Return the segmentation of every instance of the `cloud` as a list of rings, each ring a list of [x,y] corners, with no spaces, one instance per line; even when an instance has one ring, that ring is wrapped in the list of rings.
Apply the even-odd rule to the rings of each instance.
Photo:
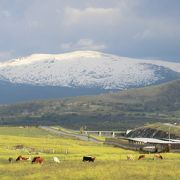
[[[110,25],[114,23],[118,20],[119,14],[119,9],[117,8],[104,8],[90,7],[82,9],[73,8],[69,7],[68,6],[65,10],[65,18],[64,23],[69,26],[79,24],[86,24],[90,25],[98,23],[96,22],[103,24]]]
[[[180,13],[179,9],[180,5],[180,0],[173,0],[173,3],[168,0],[93,0],[88,1],[82,0],[75,1],[73,0],[45,0],[47,1],[37,0],[26,1],[20,0],[0,0],[0,21],[1,25],[0,32],[0,52],[7,52],[12,49],[15,51],[10,55],[19,56],[23,56],[35,53],[62,53],[68,50],[81,49],[104,50],[109,53],[125,56],[136,57],[162,57],[165,59],[170,58],[179,60],[180,54],[179,48],[180,46]],[[8,56],[8,52],[7,55],[3,55],[3,57]]]
[[[0,11],[0,16],[3,17],[7,18],[11,16],[10,12],[7,10],[4,10]]]
[[[61,45],[61,49],[66,51],[77,50],[102,50],[106,49],[106,45],[101,43],[97,43],[95,42],[91,39],[81,39],[75,43],[69,42],[71,43],[64,43]]]
[[[3,61],[11,59],[13,57],[13,53],[15,53],[11,50],[12,51],[0,51],[0,61]]]
[[[27,24],[27,28],[28,26],[29,30],[32,30],[33,28],[33,30],[36,29],[37,29],[42,27],[41,23],[39,21],[33,20],[35,21],[28,21]]]
[[[166,18],[168,19],[150,18],[147,22],[147,19],[143,18],[138,18],[137,20],[136,18],[137,24],[139,21],[139,26],[141,26],[141,30],[138,31],[134,36],[135,39],[155,39],[153,38],[161,39],[175,38],[179,37],[180,39],[180,33],[179,35],[180,29],[180,24],[177,23],[173,20],[169,18],[170,19]]]

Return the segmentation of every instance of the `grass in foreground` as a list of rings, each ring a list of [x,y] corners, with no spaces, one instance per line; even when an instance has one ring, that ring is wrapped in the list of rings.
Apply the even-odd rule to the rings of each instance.
[[[96,144],[89,142],[80,141],[75,139],[70,139],[66,137],[57,137],[49,134],[44,131],[37,128],[14,128],[9,127],[5,128],[0,128],[0,179],[104,179],[110,179],[114,180],[119,179],[166,179],[178,179],[180,176],[180,154],[163,154],[164,160],[152,160],[153,155],[147,155],[147,159],[142,161],[134,160],[136,161],[127,161],[125,157],[129,154],[133,154],[137,160],[138,153],[108,146],[103,145],[102,143]],[[36,156],[37,153],[45,159],[44,165],[32,165],[29,161],[9,164],[7,160],[11,155],[15,159],[18,155],[31,156]],[[96,161],[94,163],[82,162],[82,155],[92,155],[97,157]],[[52,160],[52,156],[57,156],[61,160],[61,164],[55,164]],[[24,145],[24,149],[15,150],[13,147],[19,144]]]

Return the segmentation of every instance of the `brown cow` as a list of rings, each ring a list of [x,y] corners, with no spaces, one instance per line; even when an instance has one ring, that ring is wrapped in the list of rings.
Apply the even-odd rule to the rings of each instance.
[[[158,154],[155,154],[153,159],[155,160],[156,159],[163,159],[162,155]]]
[[[39,164],[43,163],[44,159],[42,157],[38,156],[36,157],[34,157],[32,161],[32,163],[39,163]]]
[[[29,158],[28,157],[24,157],[20,155],[20,156],[17,157],[16,161],[22,161],[29,160]]]
[[[145,155],[140,155],[138,158],[138,160],[145,159]]]

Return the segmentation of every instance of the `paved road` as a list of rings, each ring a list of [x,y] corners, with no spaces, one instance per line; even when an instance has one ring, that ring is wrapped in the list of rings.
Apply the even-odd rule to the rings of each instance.
[[[57,130],[49,126],[40,126],[38,127],[42,129],[50,132],[57,135],[64,135],[73,137],[77,138],[81,140],[95,142],[95,143],[104,142],[95,138],[89,137],[89,139],[87,135],[85,135],[77,134],[69,132],[66,132],[61,130]]]

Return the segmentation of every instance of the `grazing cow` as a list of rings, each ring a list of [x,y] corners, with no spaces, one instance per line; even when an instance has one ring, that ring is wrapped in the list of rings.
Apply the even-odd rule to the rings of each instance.
[[[131,155],[127,155],[127,160],[134,160],[134,157]]]
[[[36,157],[34,157],[32,161],[32,163],[39,163],[39,164],[43,163],[44,159],[42,157],[38,156]]]
[[[53,157],[53,161],[57,163],[60,163],[60,161],[58,157]]]
[[[138,160],[145,159],[145,155],[140,155],[138,158]]]
[[[83,161],[94,162],[95,161],[96,157],[88,156],[83,156]]]
[[[12,163],[14,159],[11,157],[8,158],[9,163]]]
[[[20,155],[20,156],[17,157],[16,161],[24,161],[30,159],[28,157],[24,157]]]
[[[156,159],[163,159],[162,155],[158,154],[155,154],[153,159],[155,160]]]

